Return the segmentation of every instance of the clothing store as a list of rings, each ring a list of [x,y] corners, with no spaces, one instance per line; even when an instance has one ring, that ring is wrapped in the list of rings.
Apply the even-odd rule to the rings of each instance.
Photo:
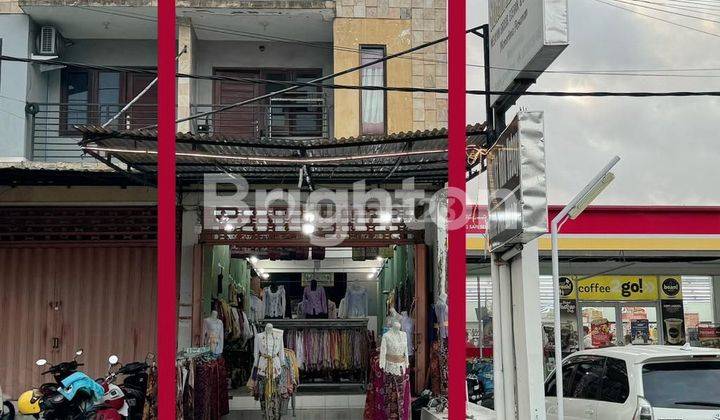
[[[229,411],[261,411],[265,419],[279,419],[305,409],[344,409],[371,420],[420,418],[412,415],[411,401],[418,400],[426,404],[430,398],[447,395],[447,299],[444,292],[434,297],[436,269],[425,244],[406,243],[374,247],[294,248],[253,248],[231,244],[209,244],[202,247],[202,279],[195,288],[199,296],[193,312],[194,348],[186,350],[178,359],[179,376],[186,387],[198,393],[199,375],[213,375],[203,380],[211,394],[193,398],[195,417],[203,410],[221,415]],[[181,385],[178,393],[180,403],[187,413],[188,398]],[[225,377],[225,387],[215,384],[217,375]],[[198,369],[210,362],[210,368]],[[197,405],[201,400],[208,406]]]

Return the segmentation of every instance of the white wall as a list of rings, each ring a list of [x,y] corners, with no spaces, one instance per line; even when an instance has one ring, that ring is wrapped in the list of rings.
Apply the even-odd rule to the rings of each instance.
[[[18,161],[26,158],[27,154],[26,134],[28,130],[28,119],[25,113],[26,96],[29,88],[28,83],[29,64],[17,62],[2,61],[0,65],[0,161]],[[15,57],[29,58],[30,52],[30,30],[31,24],[28,16],[21,14],[0,15],[0,39],[2,39],[2,54]]]

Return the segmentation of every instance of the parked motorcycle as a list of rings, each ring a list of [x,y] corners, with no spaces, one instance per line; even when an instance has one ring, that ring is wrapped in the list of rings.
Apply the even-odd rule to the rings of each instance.
[[[120,386],[125,396],[125,400],[129,407],[127,418],[130,420],[141,420],[143,417],[143,412],[146,398],[148,383],[148,372],[152,367],[155,361],[155,354],[149,353],[146,357],[145,362],[133,362],[123,365],[117,370],[117,374],[125,375],[123,382]]]
[[[0,387],[0,402],[2,402],[2,405],[0,405],[0,420],[13,420],[15,417],[15,409],[13,405],[10,401],[10,397],[5,395]]]
[[[125,399],[124,393],[120,387],[114,383],[117,377],[118,373],[112,369],[119,364],[119,359],[117,355],[112,355],[108,358],[109,366],[106,378],[99,378],[97,381],[103,388],[105,392],[100,402],[95,405],[91,416],[94,420],[121,420],[128,416],[129,407]]]
[[[92,411],[94,404],[102,398],[104,394],[103,387],[77,368],[84,365],[76,360],[84,353],[81,348],[76,353],[72,361],[64,362],[54,365],[50,364],[50,368],[41,374],[52,374],[55,379],[55,383],[45,383],[38,388],[27,391],[21,395],[18,401],[18,410],[21,414],[32,415],[37,418],[42,414],[45,419],[55,420],[86,419]],[[45,359],[40,359],[36,362],[36,366],[45,366],[50,363]]]

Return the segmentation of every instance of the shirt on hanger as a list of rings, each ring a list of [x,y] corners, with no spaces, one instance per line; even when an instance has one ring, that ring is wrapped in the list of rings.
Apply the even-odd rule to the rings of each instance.
[[[318,285],[315,290],[312,290],[310,285],[305,287],[303,295],[303,310],[305,314],[313,315],[328,312],[327,300],[324,287]]]
[[[347,288],[345,299],[345,309],[347,318],[362,318],[367,316],[368,312],[368,297],[367,290],[363,287],[355,287],[352,285]]]
[[[265,306],[265,318],[284,318],[286,305],[285,292],[284,286],[280,285],[274,294],[268,286],[263,291],[263,302]]]
[[[251,293],[250,300],[250,310],[248,314],[248,321],[254,324],[262,320],[265,316],[265,306],[263,300],[259,297]]]

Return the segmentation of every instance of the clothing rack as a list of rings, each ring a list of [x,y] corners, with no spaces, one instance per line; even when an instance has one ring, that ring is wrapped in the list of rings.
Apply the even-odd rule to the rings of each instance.
[[[259,321],[262,327],[269,323],[275,328],[283,330],[287,333],[291,331],[304,330],[351,330],[360,331],[367,334],[369,318],[335,319],[288,319],[264,319]],[[362,379],[357,381],[325,382],[301,382],[298,389],[325,388],[359,388],[364,390],[368,374],[369,366],[365,365],[360,370]],[[288,347],[287,341],[285,346]]]

